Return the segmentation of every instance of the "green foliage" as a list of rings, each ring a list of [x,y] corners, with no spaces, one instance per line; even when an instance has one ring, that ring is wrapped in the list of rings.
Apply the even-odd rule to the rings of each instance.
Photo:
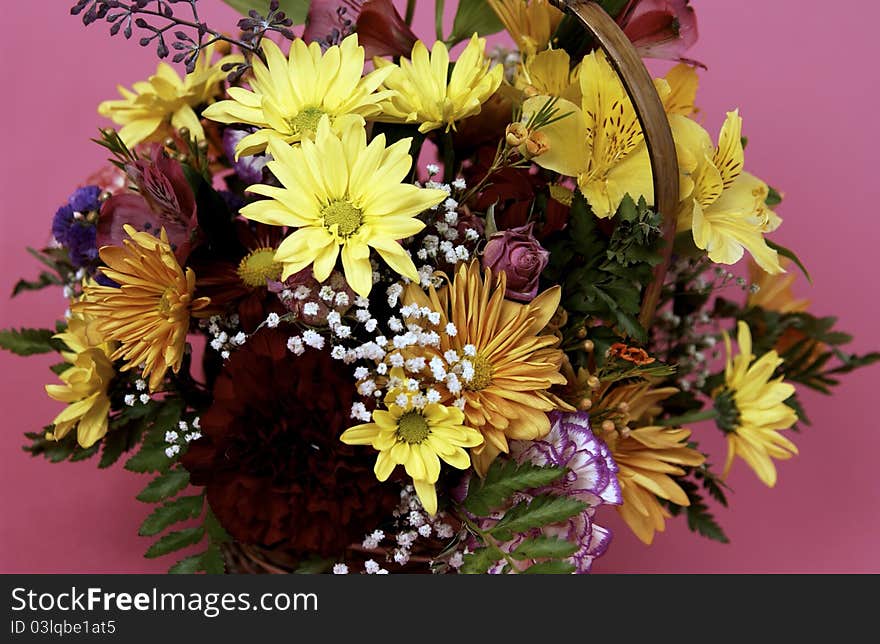
[[[304,24],[309,8],[310,0],[280,0],[280,9],[293,21],[294,25]],[[268,12],[269,0],[221,0],[226,4],[245,16],[252,9],[265,16]]]
[[[529,463],[519,465],[511,460],[496,459],[490,467],[484,479],[473,479],[467,495],[462,505],[470,512],[479,516],[488,515],[492,509],[503,505],[505,500],[517,492],[548,485],[562,476],[565,470],[561,468],[539,467]]]
[[[47,432],[52,432],[53,426],[46,426],[41,432],[28,432],[24,434],[30,443],[22,448],[33,456],[40,456],[53,463],[68,461],[75,462],[87,459],[97,454],[99,443],[89,448],[83,448],[77,443],[76,432],[72,431],[60,440],[50,439],[46,437]]]
[[[65,349],[63,342],[53,338],[56,332],[50,329],[20,328],[22,329],[8,329],[0,331],[0,348],[4,349],[20,356],[27,356],[55,352]]]
[[[464,556],[464,562],[460,570],[464,574],[485,574],[489,569],[493,565],[503,556],[496,547],[484,547],[478,548]]]
[[[766,199],[765,198],[765,203],[768,207],[772,208],[782,203],[783,197],[781,193],[776,189],[770,186],[768,195]]]
[[[37,279],[32,281],[21,279],[15,284],[12,293],[12,298],[25,291],[37,291],[50,286],[62,285],[63,283],[57,274],[46,271],[42,271],[39,275]]]
[[[647,334],[638,321],[642,289],[652,280],[653,268],[660,260],[659,249],[662,242],[659,232],[660,217],[648,208],[643,198],[637,204],[629,198],[624,199],[613,221],[615,225],[611,232],[606,232],[580,192],[576,190],[573,199],[568,230],[548,244],[551,255],[546,275],[550,282],[563,284],[563,305],[569,313],[583,314],[607,321],[623,335],[643,344],[647,341]]]
[[[170,461],[165,452],[166,445],[164,439],[164,435],[167,430],[177,427],[183,410],[183,402],[178,399],[166,399],[156,406],[157,412],[146,422],[145,437],[138,452],[125,463],[125,469],[136,472],[163,472],[169,467]]]
[[[204,495],[194,495],[181,497],[172,501],[167,502],[154,510],[143,523],[139,531],[140,536],[151,536],[156,535],[175,523],[199,517],[203,511]]]
[[[505,513],[495,526],[489,530],[489,534],[502,541],[508,541],[517,533],[522,533],[566,520],[585,510],[588,506],[579,500],[567,497],[550,494],[535,496],[530,502],[519,503]]]
[[[162,537],[151,546],[144,555],[147,558],[156,558],[198,543],[204,537],[205,531],[201,525],[197,527],[186,528],[169,533]]]
[[[525,574],[569,574],[575,571],[576,567],[569,562],[556,560],[557,561],[547,561],[534,564],[522,572]]]
[[[577,546],[568,541],[555,537],[543,536],[533,537],[525,540],[511,552],[511,556],[516,560],[549,558],[562,559],[566,558],[574,554],[577,550]]]
[[[796,254],[791,250],[768,239],[766,241],[769,247],[777,251],[778,254],[793,261],[799,268],[810,283],[812,283],[811,276],[802,262]]]
[[[181,468],[176,469],[171,469],[157,477],[140,493],[135,497],[140,501],[148,503],[156,503],[175,494],[184,488],[189,484],[189,472]]]
[[[685,492],[690,502],[690,506],[682,507],[670,502],[667,503],[671,514],[677,517],[683,510],[686,514],[688,528],[706,538],[723,543],[730,543],[728,538],[710,511],[703,497],[700,493],[698,485],[692,481],[678,478],[678,483]]]
[[[447,40],[449,46],[468,39],[476,32],[481,36],[485,36],[501,31],[504,27],[492,8],[483,0],[460,0],[458,6],[454,20],[451,34]]]

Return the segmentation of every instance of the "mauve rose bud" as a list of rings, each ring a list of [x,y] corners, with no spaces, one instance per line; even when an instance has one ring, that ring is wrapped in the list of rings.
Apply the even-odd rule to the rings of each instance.
[[[549,261],[550,253],[541,246],[532,234],[533,222],[526,225],[497,232],[490,237],[483,254],[483,266],[497,273],[502,271],[507,275],[506,296],[511,299],[527,303],[536,297],[539,286],[539,277]]]

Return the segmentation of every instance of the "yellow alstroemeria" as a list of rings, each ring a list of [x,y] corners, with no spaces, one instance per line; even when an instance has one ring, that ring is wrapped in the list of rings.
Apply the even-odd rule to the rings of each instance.
[[[204,110],[204,117],[226,124],[243,123],[259,127],[257,131],[243,138],[236,147],[236,155],[251,155],[265,150],[270,137],[280,138],[290,144],[298,143],[304,138],[313,139],[322,116],[328,115],[335,132],[343,132],[354,124],[364,124],[364,120],[379,114],[379,103],[392,95],[392,91],[375,91],[392,71],[380,69],[363,76],[365,57],[364,48],[358,44],[357,34],[353,34],[323,52],[317,42],[307,44],[299,38],[291,43],[289,55],[285,56],[274,42],[264,38],[262,45],[267,65],[255,57],[253,65],[254,75],[250,82],[251,90],[231,86],[227,91],[231,99],[218,102]]]
[[[541,96],[551,96],[565,99],[577,105],[581,100],[581,94],[579,80],[579,67],[571,68],[569,54],[563,49],[548,49],[526,57],[518,67],[513,81],[515,87],[524,93],[526,97]]]
[[[529,55],[546,49],[564,15],[560,10],[556,8],[547,0],[487,0],[488,5],[492,8],[516,43],[523,55]]]
[[[225,76],[222,67],[225,63],[241,58],[237,56],[226,56],[213,65],[210,61],[216,48],[212,46],[205,49],[197,61],[194,71],[181,78],[173,68],[164,62],[159,63],[155,74],[147,80],[134,83],[132,91],[121,86],[117,88],[123,99],[103,101],[98,108],[99,114],[123,126],[118,134],[129,148],[144,141],[160,140],[177,130],[187,127],[191,136],[198,140],[204,140],[205,133],[194,108],[214,100],[221,93],[221,84]]]
[[[449,52],[444,43],[437,41],[429,54],[425,44],[418,40],[413,48],[411,60],[402,59],[399,66],[380,58],[373,59],[377,67],[381,71],[392,70],[384,84],[385,88],[394,91],[393,95],[382,103],[382,115],[375,117],[377,121],[405,123],[420,123],[419,132],[426,133],[445,126],[446,132],[454,128],[457,121],[480,113],[482,105],[499,89],[503,76],[503,67],[499,65],[492,66],[485,54],[486,41],[474,34],[449,73]]]
[[[579,72],[579,81],[582,97],[580,107],[560,97],[555,104],[558,115],[569,114],[540,129],[548,143],[548,150],[532,160],[539,166],[577,179],[578,186],[598,218],[612,217],[627,194],[635,200],[643,196],[649,205],[654,201],[653,179],[647,147],[635,110],[620,79],[602,52],[594,52],[583,59]],[[547,104],[548,96],[536,96],[524,102],[522,119],[527,120]],[[673,94],[670,81],[661,79],[656,82],[662,97]],[[690,179],[682,174],[681,194],[690,195]],[[674,130],[678,123],[674,120],[670,122]]]
[[[785,272],[779,261],[777,252],[768,246],[762,234],[777,230],[782,221],[765,203],[770,190],[765,182],[744,171],[744,155],[741,137],[743,122],[737,110],[729,113],[720,133],[717,147],[713,145],[709,134],[692,120],[679,116],[672,116],[674,134],[678,149],[685,149],[697,165],[690,174],[694,184],[690,197],[684,201],[678,215],[678,231],[692,230],[695,246],[706,251],[713,262],[730,265],[740,261],[746,249],[764,271],[773,274]]]
[[[59,375],[64,385],[51,384],[44,387],[50,398],[69,404],[53,420],[54,427],[49,437],[59,440],[63,438],[76,426],[78,444],[84,448],[90,447],[107,433],[111,406],[108,390],[115,373],[111,357],[115,349],[115,343],[106,341],[97,328],[97,321],[85,315],[73,314],[69,320],[67,330],[54,336],[64,343],[69,350],[61,353],[65,361],[72,365]]]

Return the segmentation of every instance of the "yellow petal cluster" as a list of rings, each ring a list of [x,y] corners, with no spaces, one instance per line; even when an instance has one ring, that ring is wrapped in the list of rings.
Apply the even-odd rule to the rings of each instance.
[[[727,433],[728,451],[724,472],[728,473],[736,456],[743,458],[754,471],[762,482],[771,488],[776,484],[777,474],[773,459],[787,460],[798,453],[796,446],[779,432],[792,426],[797,420],[797,413],[784,402],[795,393],[795,388],[781,377],[773,378],[776,368],[783,362],[776,351],[770,351],[754,361],[751,332],[747,324],[741,320],[738,324],[737,342],[740,353],[734,357],[729,337],[725,334],[727,357],[725,369],[725,385],[714,394],[715,406],[719,413],[718,425]]]
[[[437,498],[435,486],[439,476],[441,459],[452,467],[463,470],[470,466],[471,460],[465,448],[473,448],[484,442],[480,433],[464,425],[464,413],[458,408],[432,402],[420,408],[413,406],[412,392],[393,388],[386,397],[387,410],[375,410],[372,415],[372,422],[355,426],[345,431],[341,437],[342,442],[352,445],[370,445],[379,452],[374,469],[378,480],[386,481],[397,465],[403,465],[407,474],[412,478],[415,489],[426,511],[432,515],[437,512]],[[402,406],[395,401],[400,400],[402,393],[408,404]]]
[[[367,145],[365,129],[357,123],[339,135],[331,127],[329,117],[324,116],[318,125],[315,140],[304,139],[299,146],[292,147],[278,137],[270,139],[268,148],[274,160],[267,165],[283,187],[256,184],[248,190],[270,198],[251,203],[240,210],[244,217],[267,224],[295,229],[278,247],[273,259],[283,264],[282,280],[310,265],[318,282],[327,280],[341,254],[346,279],[354,292],[366,297],[372,289],[371,247],[396,272],[412,280],[418,280],[418,272],[412,260],[398,241],[420,232],[426,226],[416,216],[448,197],[443,190],[421,188],[404,182],[413,163],[409,153],[411,139],[406,138],[386,148],[384,134],[379,134]]]
[[[403,295],[404,304],[423,306],[440,313],[440,322],[436,325],[440,338],[440,346],[421,349],[428,362],[435,358],[443,362],[451,372],[450,353],[472,362],[474,377],[464,384],[462,392],[451,392],[441,384],[436,387],[445,401],[460,395],[464,400],[465,424],[481,432],[486,441],[471,451],[476,471],[483,475],[499,453],[509,453],[508,439],[533,440],[544,436],[551,430],[547,412],[557,409],[573,411],[571,407],[549,391],[552,386],[565,384],[567,379],[559,372],[565,355],[557,346],[560,340],[552,334],[541,334],[558,308],[561,290],[559,285],[547,290],[525,305],[505,299],[506,274],[493,275],[487,268],[484,277],[478,263],[460,264],[451,283],[436,291],[432,285],[426,294],[417,284],[409,284]],[[457,332],[452,336],[445,331],[450,322]]]
[[[236,149],[236,155],[251,155],[265,150],[271,136],[279,137],[291,145],[305,138],[314,139],[320,119],[326,115],[337,132],[342,132],[354,124],[364,124],[364,119],[376,116],[380,112],[379,103],[392,95],[388,90],[376,91],[392,69],[380,69],[363,76],[365,57],[364,48],[358,44],[357,34],[352,34],[323,53],[317,41],[307,44],[300,39],[293,40],[287,58],[275,43],[268,39],[262,40],[262,50],[267,63],[254,59],[250,90],[233,86],[228,89],[230,100],[219,101],[203,111],[206,118],[227,124],[240,123],[251,125],[260,129],[241,140]]]
[[[77,431],[77,441],[81,447],[88,448],[105,435],[108,429],[111,404],[108,390],[115,373],[111,358],[115,345],[111,342],[107,342],[97,328],[96,320],[80,314],[73,314],[69,320],[67,330],[53,337],[62,341],[69,350],[62,352],[62,358],[71,365],[59,376],[64,385],[50,384],[45,386],[46,392],[53,399],[69,405],[54,418],[51,437],[57,440],[63,438],[75,427]]]
[[[161,140],[178,129],[188,128],[191,136],[198,140],[204,140],[205,133],[194,108],[214,100],[220,93],[225,74],[222,70],[223,65],[238,57],[228,56],[211,65],[214,47],[207,47],[200,56],[193,72],[181,78],[173,68],[164,62],[159,63],[156,73],[147,80],[135,83],[132,90],[117,86],[122,99],[104,101],[99,105],[98,112],[122,127],[118,134],[129,148],[141,142]]]
[[[547,0],[486,0],[497,15],[523,55],[529,55],[545,50],[549,44],[564,14]]]
[[[159,388],[168,369],[178,372],[183,359],[191,314],[205,308],[210,301],[206,298],[194,299],[195,275],[191,269],[183,270],[177,262],[163,228],[158,238],[127,225],[123,227],[130,238],[123,241],[123,246],[105,246],[98,252],[106,268],[102,268],[103,275],[121,285],[116,287],[93,284],[85,286],[83,299],[71,306],[73,312],[94,317],[97,331],[107,338],[120,344],[110,357],[114,360],[125,359],[124,371],[143,365],[143,377],[147,378],[151,392]]]
[[[374,61],[379,71],[391,71],[383,85],[385,89],[393,90],[393,94],[382,103],[382,114],[375,120],[402,123],[419,123],[419,131],[425,133],[443,127],[448,131],[454,128],[457,121],[480,113],[481,107],[499,88],[503,75],[503,67],[499,65],[492,66],[485,53],[486,41],[475,34],[454,64],[453,71],[449,73],[449,51],[444,43],[437,41],[429,53],[424,43],[417,41],[413,48],[410,60],[402,59],[399,66],[378,57]]]

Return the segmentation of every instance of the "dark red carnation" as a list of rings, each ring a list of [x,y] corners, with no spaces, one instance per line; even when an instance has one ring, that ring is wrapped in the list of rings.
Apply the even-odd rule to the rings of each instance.
[[[286,349],[286,335],[274,329],[264,329],[250,338],[245,346],[233,353],[215,384],[213,406],[201,417],[202,438],[192,444],[182,460],[194,484],[205,486],[208,502],[224,528],[239,542],[301,553],[331,557],[341,555],[348,544],[360,542],[366,534],[388,519],[400,496],[394,485],[378,483],[372,470],[373,454],[341,444],[338,437],[350,424],[349,413],[356,394],[349,369],[326,352],[310,350],[297,358]]]

